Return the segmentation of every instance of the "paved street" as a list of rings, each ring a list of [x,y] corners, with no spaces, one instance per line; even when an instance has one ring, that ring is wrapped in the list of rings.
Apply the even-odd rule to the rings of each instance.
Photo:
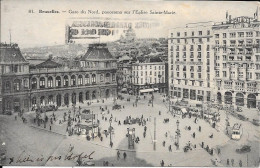
[[[51,132],[49,129],[50,121],[46,125],[46,129],[43,125],[37,126],[32,119],[36,116],[34,112],[27,113],[25,116],[29,122],[25,123],[18,117],[17,122],[14,116],[0,116],[0,124],[3,131],[1,134],[1,140],[6,143],[7,149],[7,160],[6,164],[9,165],[9,157],[14,157],[14,161],[10,165],[36,165],[59,166],[75,166],[77,159],[65,159],[68,154],[78,155],[83,152],[88,155],[91,154],[92,161],[97,166],[103,166],[104,161],[108,161],[109,166],[160,166],[160,161],[164,161],[164,166],[213,166],[212,160],[221,160],[218,166],[227,166],[227,159],[234,159],[234,166],[239,166],[239,160],[241,160],[244,166],[255,166],[259,165],[259,128],[248,121],[242,121],[229,114],[231,127],[235,122],[242,123],[243,131],[243,136],[239,141],[231,140],[225,133],[225,121],[226,115],[224,111],[220,111],[220,121],[215,128],[219,129],[212,128],[210,124],[202,119],[198,119],[197,123],[194,122],[195,117],[190,117],[183,118],[180,116],[173,117],[168,111],[168,106],[167,102],[163,102],[163,96],[158,93],[155,93],[154,105],[148,105],[148,100],[151,96],[141,97],[137,104],[137,107],[133,107],[135,96],[124,95],[124,100],[115,101],[123,107],[121,110],[112,110],[113,100],[108,98],[104,103],[94,101],[89,107],[86,103],[80,105],[82,109],[91,109],[100,121],[101,132],[109,128],[109,119],[113,114],[113,119],[111,124],[114,129],[114,134],[112,134],[113,147],[109,147],[110,141],[109,136],[102,134],[103,142],[97,137],[93,140],[88,141],[84,135],[76,135],[68,136],[66,131],[67,121],[59,125],[59,120],[62,120],[64,113],[74,109],[62,107],[55,113],[57,120],[52,125]],[[128,125],[124,125],[124,121],[129,115],[134,118],[143,116],[146,121],[147,130],[146,137],[143,136],[144,126],[136,124]],[[135,150],[128,149],[127,128],[135,128],[135,136],[141,140],[135,144]],[[177,127],[176,123],[179,119],[179,126],[181,135],[179,140],[180,146],[178,151],[174,144],[176,142],[175,133]],[[242,147],[242,145],[247,145],[251,146],[251,152],[242,154],[236,153],[236,149]],[[244,109],[244,116],[249,112],[251,117],[259,118],[258,111],[250,109]],[[154,151],[154,118],[156,118],[156,148]],[[209,149],[213,149],[213,156],[200,146],[204,141],[204,148],[208,145]],[[19,162],[19,156],[25,158],[30,157],[32,161]],[[189,143],[192,149],[185,153],[183,148]],[[103,113],[104,119],[102,117],[100,106],[109,109],[109,115],[106,109]],[[117,151],[120,150],[120,159],[117,159]],[[51,156],[56,157],[61,156],[61,159],[48,158]],[[169,123],[164,123],[165,118],[169,118]],[[54,112],[47,112],[47,116],[51,116]],[[122,159],[125,151],[127,155],[126,159]],[[38,157],[43,158],[42,161],[35,161]],[[217,155],[217,148],[220,148],[221,153]],[[171,144],[172,151],[168,151]],[[70,146],[74,147],[70,153]],[[130,97],[130,102],[125,100]],[[187,130],[188,126],[190,126],[191,130]],[[201,132],[198,130],[201,125]],[[89,161],[87,158],[82,161]],[[191,135],[195,133],[195,138]],[[213,134],[213,138],[208,137]],[[117,124],[120,120],[121,125]],[[162,145],[165,140],[165,146]],[[161,110],[161,115],[158,114]],[[78,104],[76,110],[78,110]]]

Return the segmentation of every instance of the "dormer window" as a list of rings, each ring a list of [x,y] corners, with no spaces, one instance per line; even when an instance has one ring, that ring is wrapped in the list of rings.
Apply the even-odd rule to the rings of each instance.
[[[16,57],[16,53],[13,53],[12,56],[15,57]]]

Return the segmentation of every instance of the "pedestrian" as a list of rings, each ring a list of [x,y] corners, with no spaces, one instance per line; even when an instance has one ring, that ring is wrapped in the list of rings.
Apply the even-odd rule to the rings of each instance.
[[[167,133],[166,131],[165,136],[167,139]]]
[[[15,120],[17,120],[17,116],[15,116]]]
[[[202,142],[202,148],[204,148],[204,142]]]
[[[51,124],[50,126],[50,132],[51,130]]]
[[[233,168],[234,163],[234,159],[231,159],[231,164]]]
[[[242,167],[242,160],[239,161],[239,166]]]
[[[163,141],[163,147],[165,147],[165,143],[167,142]]]
[[[221,154],[221,150],[222,149],[218,148],[218,154]]]
[[[124,161],[126,159],[127,155],[125,152],[123,153]]]
[[[118,125],[121,125],[120,119],[118,122]]]
[[[199,132],[201,132],[201,126],[199,126]]]
[[[172,149],[170,144],[169,148],[169,152],[172,152]]]
[[[161,163],[161,167],[164,167],[164,161],[162,159]]]
[[[146,132],[143,132],[143,136],[145,139],[146,135]]]
[[[229,164],[229,159],[227,159],[227,166],[229,166],[230,162]]]
[[[193,134],[193,138],[195,138],[195,131]]]
[[[209,146],[207,144],[206,149],[207,153],[209,150]]]
[[[120,153],[118,149],[117,156],[117,160],[121,159],[120,158]]]

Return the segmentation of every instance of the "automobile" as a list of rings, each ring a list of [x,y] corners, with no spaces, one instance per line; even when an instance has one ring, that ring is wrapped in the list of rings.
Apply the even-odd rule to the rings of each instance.
[[[248,119],[244,116],[239,114],[237,114],[237,116],[240,120],[245,121]]]
[[[46,112],[49,111],[55,111],[59,108],[57,106],[53,105],[48,105],[43,107]]]
[[[236,152],[239,153],[246,153],[251,151],[251,146],[246,145],[242,146],[240,149],[236,149]]]
[[[115,104],[112,108],[112,110],[117,110],[121,109],[121,105]]]

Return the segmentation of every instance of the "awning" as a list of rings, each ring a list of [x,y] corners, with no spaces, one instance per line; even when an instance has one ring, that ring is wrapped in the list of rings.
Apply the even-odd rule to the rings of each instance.
[[[154,91],[159,91],[159,89],[158,88],[154,88]]]
[[[140,90],[140,93],[153,92],[155,90],[153,89],[144,89]]]

